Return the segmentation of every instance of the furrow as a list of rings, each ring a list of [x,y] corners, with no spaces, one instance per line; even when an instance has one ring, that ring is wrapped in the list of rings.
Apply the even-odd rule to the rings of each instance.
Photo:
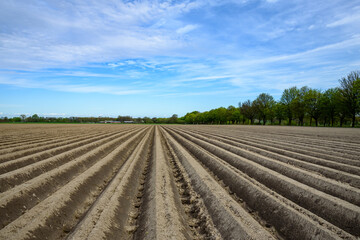
[[[222,142],[215,138],[204,137],[200,135],[187,132],[191,136],[196,138],[210,143],[216,146],[231,152],[237,155],[257,163],[263,166],[273,170],[293,179],[324,192],[347,201],[356,205],[360,206],[360,189],[349,186],[338,182],[328,178],[325,178],[319,175],[300,169],[289,164],[277,161],[269,157],[263,157],[265,156],[244,149],[233,145],[226,141]],[[180,134],[182,132],[177,132]]]
[[[206,138],[216,139],[222,142],[250,151],[254,152],[263,156],[267,157],[304,169],[324,176],[328,178],[336,180],[350,185],[357,188],[360,188],[360,176],[352,174],[347,173],[336,169],[330,168],[300,160],[289,156],[285,156],[279,152],[277,153],[263,149],[259,147],[255,147],[250,145],[238,142],[236,139],[229,137],[225,137],[211,134],[201,133],[201,135],[208,137]]]
[[[41,146],[30,149],[15,152],[2,155],[0,158],[0,163],[6,162],[22,157],[31,157],[28,155],[37,156],[37,153],[38,154],[42,156],[40,159],[57,154],[58,152],[62,152],[62,149],[73,143],[77,144],[79,136],[75,138],[70,141],[66,141],[52,144],[44,145],[46,146]]]
[[[131,227],[127,226],[130,216],[134,215],[131,212],[133,204],[136,204],[136,194],[141,186],[140,185],[141,174],[146,167],[146,164],[151,143],[150,139],[153,134],[153,131],[148,131],[146,135],[141,141],[131,155],[108,185],[83,218],[73,229],[73,231],[69,234],[68,239],[106,239],[113,238],[130,239],[132,235]]]
[[[257,142],[262,143],[266,143],[267,145],[284,149],[291,151],[298,151],[301,153],[310,154],[313,156],[331,160],[339,162],[342,162],[342,160],[345,156],[348,160],[353,160],[352,163],[359,164],[360,156],[356,155],[357,150],[346,150],[338,146],[333,146],[330,144],[326,144],[320,145],[316,142],[307,140],[307,141],[303,143],[299,141],[289,139],[279,138],[279,136],[273,135],[270,137],[266,137],[262,135],[257,134],[247,135],[242,134],[235,137],[244,139],[242,140]],[[296,145],[296,148],[293,147]]]
[[[247,145],[261,149],[271,152],[280,154],[289,157],[303,161],[326,167],[338,170],[352,174],[356,176],[360,176],[360,167],[353,166],[348,164],[339,163],[307,155],[295,152],[292,152],[279,148],[266,145],[266,143],[261,143],[248,141],[237,138],[234,138],[222,135],[216,135],[218,134],[214,135],[217,137],[221,137],[241,144]]]
[[[193,239],[221,239],[221,235],[215,227],[210,215],[207,210],[205,205],[200,195],[196,193],[192,185],[191,180],[185,169],[182,165],[179,159],[174,151],[171,147],[166,137],[163,129],[161,129],[161,134],[163,138],[163,144],[166,148],[167,152],[170,156],[170,162],[172,169],[173,175],[176,183],[177,189],[181,199],[181,203],[187,216],[187,220],[188,224],[194,235]]]
[[[360,142],[343,142],[343,138],[336,141],[332,138],[323,139],[313,134],[311,134],[304,138],[298,135],[293,135],[289,137],[284,137],[284,135],[276,132],[269,134],[264,135],[263,133],[252,132],[252,133],[245,135],[251,137],[258,135],[261,139],[275,139],[279,140],[279,145],[284,142],[292,143],[301,146],[316,146],[320,148],[326,147],[332,149],[332,151],[337,151],[338,149],[343,152],[345,151],[349,154],[354,154],[358,149],[360,152],[360,145],[359,147]]]
[[[126,134],[90,151],[86,154],[57,168],[36,177],[3,193],[0,194],[0,215],[5,217],[1,218],[1,228],[5,226],[47,197],[64,185],[70,182],[75,177],[83,172],[109,153],[120,145],[124,145],[124,142],[135,141],[133,140],[145,131],[141,129],[141,132],[136,131]]]
[[[50,136],[45,136],[41,135],[38,137],[35,135],[24,138],[23,136],[20,141],[20,139],[12,140],[6,140],[0,144],[0,149],[1,151],[5,150],[9,148],[14,148],[28,144],[35,143],[39,143],[48,141],[49,137]]]
[[[166,132],[165,134],[171,146],[180,160],[191,180],[195,191],[201,196],[214,223],[222,238],[227,239],[274,239],[274,237],[265,229],[228,194],[195,159],[171,136]]]
[[[360,207],[340,199],[324,193],[315,189],[276,172],[221,148],[203,141],[187,135],[187,139],[188,139],[220,158],[224,160],[233,166],[282,195],[339,227],[352,234],[359,236],[360,234],[360,212]],[[182,136],[186,135],[185,133],[181,133]]]
[[[2,229],[0,232],[0,237],[8,236],[10,235],[17,239],[26,239],[30,238],[45,239],[45,238],[52,239],[64,238],[78,222],[78,218],[86,212],[101,193],[108,183],[128,158],[148,129],[146,129],[121,144],[98,161],[92,166],[88,168],[82,173],[45,199]]]
[[[35,163],[39,163],[47,159],[50,159],[54,157],[60,156],[65,153],[73,150],[80,147],[85,146],[90,143],[98,141],[102,139],[110,138],[115,135],[121,135],[118,133],[116,134],[104,135],[91,138],[87,138],[83,140],[79,141],[75,141],[71,143],[60,146],[37,153],[32,154],[18,158],[13,160],[0,163],[0,174],[5,174],[32,164]]]
[[[43,141],[39,142],[29,141],[29,143],[27,144],[21,144],[21,146],[14,147],[6,149],[0,150],[0,155],[8,154],[26,150],[30,148],[34,148],[39,147],[46,145],[60,143],[62,144],[70,142],[80,141],[84,139],[98,136],[103,135],[105,134],[103,133],[87,133],[89,134],[85,136],[81,135],[76,135],[68,137],[63,136],[56,139],[52,138],[54,137],[49,138],[45,138]]]
[[[77,127],[76,129],[69,130],[68,131],[67,126],[63,129],[58,129],[56,130],[52,125],[51,127],[51,131],[50,131],[46,129],[40,133],[36,133],[36,132],[38,128],[35,127],[30,129],[30,131],[25,133],[21,130],[23,129],[18,129],[23,132],[22,133],[21,135],[17,135],[17,137],[10,141],[10,140],[7,141],[0,146],[7,146],[4,148],[13,147],[17,147],[22,146],[28,144],[37,143],[38,141],[42,142],[47,141],[50,139],[57,139],[66,137],[70,137],[82,135],[85,135],[89,133],[95,133],[99,132],[97,131],[90,130],[90,132],[85,128],[81,127]],[[101,131],[102,133],[106,133],[106,131]],[[3,147],[0,148],[3,149]],[[44,126],[43,124],[42,127]]]
[[[290,135],[279,132],[282,128],[277,127],[275,132],[269,133],[265,133],[266,129],[271,126],[263,128],[260,126],[259,128],[255,126],[249,131],[245,131],[246,126],[239,126],[241,127],[230,128],[232,129],[223,128],[221,132],[223,134],[227,134],[233,136],[251,136],[249,137],[257,136],[261,139],[275,139],[279,140],[279,144],[283,142],[289,142],[300,145],[304,144],[308,146],[322,146],[331,147],[335,151],[338,149],[348,151],[351,155],[356,149],[360,151],[360,140],[356,142],[348,141],[344,139],[339,139],[336,142],[333,137],[324,139],[320,138],[315,134],[308,134],[305,138],[301,136],[300,132]],[[219,129],[209,128],[200,128],[205,129],[210,132],[219,132]],[[285,128],[286,130],[295,132],[297,128]],[[302,128],[308,131],[313,129]],[[341,128],[336,130],[342,130]],[[316,130],[321,130],[320,128]]]
[[[149,195],[144,197],[148,200],[147,207],[144,211],[135,234],[135,237],[139,239],[192,239],[189,232],[191,232],[185,221],[183,214],[185,214],[181,207],[179,194],[177,193],[174,179],[170,172],[171,172],[168,159],[167,160],[161,141],[161,137],[157,126],[155,130],[154,143],[152,157],[152,167],[150,171],[149,187],[144,194]]]
[[[266,134],[268,136],[278,135],[283,138],[289,137],[291,139],[296,139],[300,141],[304,140],[304,142],[311,141],[317,141],[329,143],[329,141],[335,144],[345,145],[350,146],[357,146],[355,144],[360,144],[360,140],[356,133],[353,132],[353,129],[345,128],[323,128],[301,127],[294,127],[284,126],[279,128],[278,126],[267,126],[259,128],[255,126],[255,127],[250,129],[252,130],[247,132],[252,133]],[[233,128],[237,129],[237,126],[232,126]],[[242,130],[247,126],[243,126]],[[346,138],[343,137],[346,136]]]
[[[356,238],[305,209],[297,205],[261,184],[227,163],[204,150],[194,145],[195,144],[167,128],[167,130],[176,140],[205,166],[223,181],[230,189],[233,192],[249,206],[253,211],[257,211],[260,216],[271,225],[275,227],[278,232],[287,239],[356,239]],[[183,149],[182,153],[188,155],[186,158],[191,158]]]
[[[346,153],[340,148],[331,147],[327,148],[320,148],[317,144],[313,143],[309,143],[305,146],[301,146],[300,144],[296,143],[292,143],[281,141],[274,141],[267,139],[262,138],[246,137],[247,138],[242,137],[243,140],[251,142],[257,142],[266,144],[268,146],[274,147],[286,150],[286,151],[295,152],[306,155],[327,160],[330,160],[339,163],[349,164],[353,166],[360,166],[360,159],[358,155],[355,155],[356,151],[350,153]]]
[[[282,135],[284,134],[279,134],[279,136],[277,136],[276,132],[272,133],[274,134],[268,135],[268,139],[272,139],[270,138],[275,135],[277,139],[281,140],[285,142],[289,142],[299,144],[300,146],[304,145],[305,146],[312,146],[316,145],[320,147],[321,148],[331,149],[335,152],[338,148],[349,153],[354,153],[355,148],[356,149],[360,150],[360,141],[353,141],[352,142],[350,138],[345,139],[341,138],[337,138],[333,135],[332,134],[331,138],[327,137],[322,137],[315,134],[310,134],[305,137],[306,138],[296,135],[292,135],[289,137]]]
[[[52,157],[39,161],[36,157],[24,158],[19,159],[5,164],[0,164],[0,171],[4,169],[8,171],[12,168],[19,168],[19,169],[9,172],[0,175],[0,192],[4,192],[13,187],[29,180],[39,175],[49,171],[62,165],[73,160],[90,151],[95,148],[107,143],[114,139],[118,138],[127,133],[123,132],[115,135],[100,137],[95,138],[86,140],[78,143],[73,144],[69,150],[67,150],[70,146],[64,148],[65,152],[60,153]]]

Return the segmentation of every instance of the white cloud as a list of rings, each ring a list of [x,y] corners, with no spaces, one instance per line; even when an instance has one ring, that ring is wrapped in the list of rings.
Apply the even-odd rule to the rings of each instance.
[[[40,114],[37,115],[41,116],[65,116],[68,114],[62,113],[44,113]]]
[[[116,78],[121,76],[119,75],[113,74],[99,73],[95,73],[83,71],[66,71],[62,72],[54,73],[54,75],[63,76],[81,77],[87,77],[104,78]],[[107,64],[112,67],[117,66],[119,66],[116,64]]]
[[[108,63],[108,66],[116,68],[114,67],[117,67],[124,66],[125,64],[121,62],[117,63]]]
[[[94,86],[83,84],[78,84],[76,85],[72,84],[62,85],[57,84],[53,85],[49,85],[43,88],[45,88],[51,90],[67,92],[84,93],[99,93],[117,95],[128,95],[141,94],[146,92],[148,91],[144,90],[129,89],[116,86],[97,86],[99,85]]]
[[[265,22],[261,22],[262,17],[251,15],[256,9],[249,10],[249,17],[239,20],[230,15],[218,16],[214,13],[213,8],[222,13],[218,5],[245,4],[249,1],[220,0],[198,0],[181,2],[171,1],[148,1],[92,1],[84,3],[77,1],[51,1],[46,4],[41,4],[35,1],[24,1],[16,6],[8,1],[0,1],[0,15],[4,16],[0,21],[1,26],[5,26],[0,31],[0,68],[9,69],[38,69],[62,67],[67,68],[86,65],[90,63],[109,62],[108,66],[115,68],[127,63],[120,60],[135,58],[148,58],[160,56],[181,57],[206,56],[214,52],[220,55],[226,55],[235,56],[242,53],[242,42],[247,42],[240,37],[253,37],[255,46],[257,41],[268,42],[282,37],[286,38],[292,32],[296,32],[298,24],[306,24],[304,28],[312,29],[317,24],[312,22],[323,16],[323,12],[326,7],[320,7],[312,1],[306,1],[302,4],[291,4],[292,8],[281,9],[281,3],[270,7],[280,6],[271,16],[264,15]],[[204,10],[204,22],[198,21],[198,17],[194,17],[194,21],[187,21],[183,15],[195,9]],[[359,15],[355,13],[327,25],[331,27],[359,20]],[[211,18],[218,18],[220,29],[213,29]],[[200,34],[189,34],[191,38],[181,36],[198,29]],[[220,24],[227,19],[231,19],[226,26]],[[280,2],[276,0],[266,0],[271,3]],[[285,44],[291,46],[291,39]],[[330,11],[329,16],[336,15]],[[241,28],[239,34],[236,28]],[[307,9],[310,5],[311,11]],[[263,2],[258,6],[262,7]]]
[[[137,63],[136,62],[132,60],[126,60],[128,61],[124,61],[129,65],[133,65]]]
[[[353,15],[347,16],[346,16],[338,20],[333,22],[326,25],[328,27],[337,27],[342,25],[349,24],[356,22],[360,22],[360,14],[358,13]]]
[[[334,52],[338,51],[357,46],[360,46],[360,35],[354,35],[353,38],[339,42],[325,45],[312,49],[301,52],[293,53],[295,54],[281,55],[273,56],[256,59],[243,60],[237,61],[231,61],[239,67],[242,66],[256,65],[273,63],[290,61],[295,62],[302,62],[310,64],[314,64],[314,62],[318,61],[323,56],[333,56]],[[224,61],[232,65],[231,62]],[[324,61],[324,59],[321,60]]]
[[[108,85],[102,85],[80,84],[74,84],[65,82],[61,83],[53,81],[38,81],[18,78],[6,79],[3,76],[0,80],[0,84],[2,84],[24,88],[45,89],[55,91],[67,92],[82,93],[97,93],[117,95],[130,95],[143,94],[149,91],[145,89],[133,89],[129,87],[114,86]]]
[[[0,12],[0,23],[3,27],[0,31],[0,68],[15,69],[37,69],[61,67],[73,67],[85,65],[90,62],[110,62],[114,60],[162,55],[180,48],[185,44],[175,34],[177,28],[182,35],[194,29],[197,25],[188,25],[181,29],[178,29],[181,23],[176,17],[200,6],[202,1],[176,3],[151,1],[136,1],[132,2],[112,1],[105,2],[97,1],[84,3],[67,1],[59,2],[50,2],[43,4],[25,1],[23,5],[0,1]],[[162,25],[156,25],[162,21],[167,23]]]
[[[175,92],[171,93],[159,94],[156,96],[171,97],[177,97],[196,96],[211,96],[216,95],[232,95],[237,94],[236,90],[232,89],[229,90],[222,90],[204,91],[200,91],[196,92],[192,91],[186,92]]]
[[[183,83],[187,84],[188,83],[194,82],[195,83],[201,82],[202,85],[204,85],[204,82],[210,82],[227,79],[235,77],[234,75],[225,75],[219,76],[221,75],[217,75],[213,76],[209,76],[193,77],[186,78],[184,79],[171,81],[171,84],[173,84],[177,86],[179,86]],[[212,71],[211,70],[209,67],[208,73]]]
[[[12,5],[7,1],[0,1],[0,68],[32,71],[34,75],[20,71],[6,72],[9,78],[0,80],[0,84],[4,84],[26,88],[39,88],[57,91],[84,93],[101,93],[117,95],[147,94],[173,94],[185,96],[217,92],[211,90],[216,84],[233,87],[242,92],[251,92],[258,88],[279,89],[294,83],[293,79],[306,82],[306,78],[313,79],[311,74],[319,76],[324,68],[335,76],[346,70],[345,65],[354,68],[359,67],[358,61],[353,59],[360,46],[360,37],[353,34],[359,31],[344,25],[360,21],[360,17],[355,10],[344,16],[353,6],[350,1],[335,1],[324,4],[318,1],[305,0],[301,2],[269,0],[265,1],[207,0],[181,1],[92,1],[84,3],[80,1],[50,1],[46,4],[24,0],[22,4]],[[179,87],[185,89],[184,94],[173,90]],[[197,8],[198,14],[186,14]],[[99,69],[86,71],[89,66]],[[192,92],[192,88],[197,88],[200,92]],[[312,73],[301,75],[301,71]],[[48,73],[43,73],[44,69],[48,69]],[[60,68],[60,71],[51,69]]]
[[[199,26],[197,25],[189,24],[185,26],[176,30],[177,33],[180,34],[185,34],[190,32],[198,28]]]

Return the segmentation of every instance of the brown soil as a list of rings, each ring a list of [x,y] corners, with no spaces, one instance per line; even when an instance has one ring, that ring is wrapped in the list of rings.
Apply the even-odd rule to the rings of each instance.
[[[360,238],[360,149],[360,129],[253,126],[215,126],[173,125],[156,126],[144,125],[53,125],[47,124],[21,125],[1,124],[0,129],[0,239],[356,239]]]

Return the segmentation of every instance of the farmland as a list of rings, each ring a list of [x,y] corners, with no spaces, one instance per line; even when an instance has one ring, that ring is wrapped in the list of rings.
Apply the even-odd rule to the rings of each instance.
[[[82,125],[24,124],[20,125],[1,124],[0,132],[0,239],[229,239],[358,239],[360,234],[360,129],[285,127],[266,126],[154,125],[92,124]]]

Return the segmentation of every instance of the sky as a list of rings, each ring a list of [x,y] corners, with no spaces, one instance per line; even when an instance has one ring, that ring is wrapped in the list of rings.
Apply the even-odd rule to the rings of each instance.
[[[247,99],[253,100],[261,93],[270,93],[277,101],[285,88],[306,86],[322,90],[339,86],[338,80],[353,71],[360,70],[360,0],[247,0],[129,1],[111,0],[105,1],[91,0],[87,1],[67,0],[0,0],[0,117],[8,116],[31,115],[63,117],[76,116],[108,116],[129,115],[135,117],[168,117],[174,114],[182,116],[191,111],[205,111],[220,107],[236,106]]]

